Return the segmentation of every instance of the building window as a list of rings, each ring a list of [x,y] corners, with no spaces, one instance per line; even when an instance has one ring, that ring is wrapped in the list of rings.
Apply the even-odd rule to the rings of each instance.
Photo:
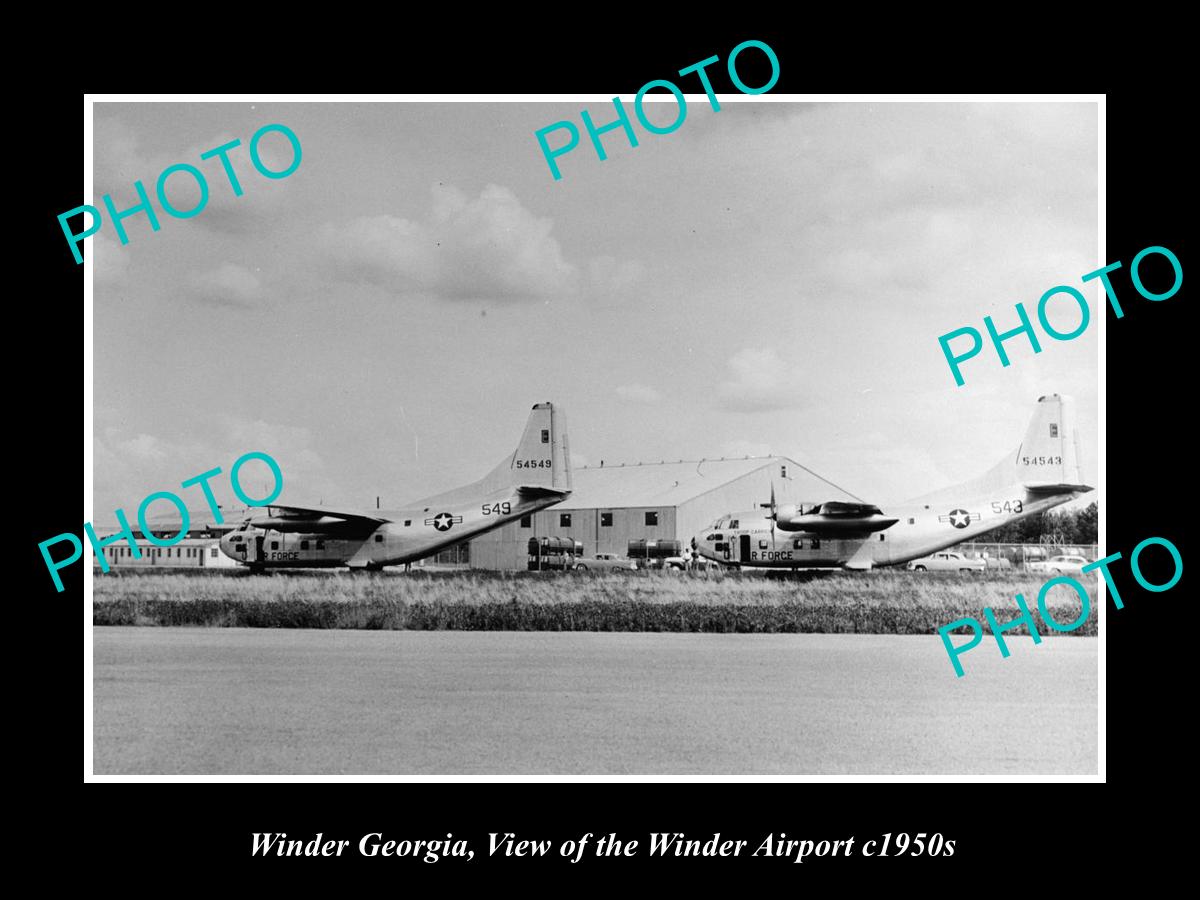
[[[914,525],[915,523],[915,518],[908,518],[908,524],[910,525]]]
[[[645,526],[658,526],[658,511],[649,511],[645,513]]]
[[[522,528],[527,529],[532,527],[532,515],[525,515],[520,518],[519,527]]]
[[[881,532],[879,535],[879,539],[881,542],[885,540],[885,534]]]
[[[210,556],[215,559],[218,555],[218,548],[214,547],[210,549]]]
[[[781,465],[781,478],[787,478],[787,465]]]
[[[571,513],[560,513],[559,520],[560,527],[565,528],[571,527]]]
[[[308,550],[310,545],[309,540],[301,540],[301,550]]]
[[[600,523],[601,527],[612,527],[613,523],[613,512],[602,512],[600,516]]]
[[[411,525],[411,520],[405,520],[404,525],[406,527],[410,527]]]
[[[279,548],[279,542],[277,541],[273,541],[272,540],[270,549],[273,550],[278,550]]]
[[[384,538],[382,534],[375,534],[374,537],[376,543],[382,543]]]

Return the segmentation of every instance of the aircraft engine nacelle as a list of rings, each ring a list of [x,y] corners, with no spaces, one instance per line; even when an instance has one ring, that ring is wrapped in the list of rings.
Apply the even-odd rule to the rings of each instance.
[[[787,504],[785,505],[780,505],[776,507],[775,518],[779,527],[786,529],[788,521],[796,516],[798,512],[798,507],[794,504]]]

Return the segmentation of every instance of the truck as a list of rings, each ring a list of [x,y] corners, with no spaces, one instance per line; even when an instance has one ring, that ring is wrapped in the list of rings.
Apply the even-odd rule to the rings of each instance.
[[[682,555],[682,543],[677,540],[630,540],[628,546],[628,558],[636,563],[638,569],[661,569],[679,571],[686,569],[688,560]]]
[[[584,552],[582,542],[560,537],[534,537],[529,539],[527,547],[528,562],[527,569],[533,571],[568,571],[576,569],[578,561]]]

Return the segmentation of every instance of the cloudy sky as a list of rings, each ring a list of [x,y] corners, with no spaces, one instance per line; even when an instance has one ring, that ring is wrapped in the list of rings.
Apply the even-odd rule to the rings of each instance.
[[[95,104],[93,204],[108,192],[119,210],[135,204],[134,179],[152,187],[165,166],[190,162],[209,176],[209,205],[195,218],[126,219],[130,243],[121,247],[109,223],[84,246],[95,258],[95,513],[102,522],[116,506],[134,512],[142,497],[256,449],[274,456],[285,474],[284,500],[387,507],[475,479],[512,451],[531,404],[550,399],[567,409],[578,464],[777,453],[791,456],[869,501],[894,502],[975,476],[1017,446],[1038,395],[1056,392],[1075,396],[1087,479],[1096,479],[1097,328],[1065,344],[1044,338],[1037,356],[1023,339],[1008,342],[1012,365],[1003,369],[990,350],[964,365],[965,386],[956,388],[936,338],[991,313],[1001,328],[1014,327],[1019,300],[1034,314],[1041,293],[1098,268],[1095,104],[822,104],[726,102],[714,113],[700,94],[678,131],[657,137],[639,129],[636,149],[617,131],[603,136],[609,159],[600,162],[586,140],[558,161],[564,177],[553,180],[533,134],[588,107],[598,124],[612,119],[604,103]],[[292,128],[304,148],[301,166],[288,178],[270,181],[253,170],[246,145],[257,128],[274,122]],[[217,160],[199,154],[236,138],[243,144],[229,155],[245,194],[235,198]],[[261,144],[265,165],[282,170],[291,158],[287,140],[276,132]],[[195,205],[195,184],[176,174],[167,195],[179,209]],[[1051,320],[1068,332],[1079,320],[1067,303]],[[225,482],[214,482],[219,499],[232,499]],[[650,114],[669,123],[673,106]]]

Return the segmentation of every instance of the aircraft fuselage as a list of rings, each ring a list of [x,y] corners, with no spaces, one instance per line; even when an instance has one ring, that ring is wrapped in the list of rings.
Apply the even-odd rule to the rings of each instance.
[[[785,568],[841,567],[856,569],[902,564],[973,538],[1012,522],[1044,511],[1079,496],[1079,492],[1039,495],[1016,486],[961,501],[899,505],[883,511],[898,521],[886,529],[868,534],[831,536],[807,531],[785,531],[776,526],[772,535],[772,519],[758,511],[724,517],[695,538],[696,551],[702,556],[728,565]]]
[[[327,530],[319,533],[254,527],[248,524],[222,538],[221,546],[226,555],[255,567],[274,568],[352,567],[373,568],[404,563],[429,556],[481,533],[559,502],[561,497],[551,496],[522,500],[518,491],[510,488],[484,495],[471,503],[445,503],[405,509],[379,511],[381,516],[390,519],[373,530]]]

